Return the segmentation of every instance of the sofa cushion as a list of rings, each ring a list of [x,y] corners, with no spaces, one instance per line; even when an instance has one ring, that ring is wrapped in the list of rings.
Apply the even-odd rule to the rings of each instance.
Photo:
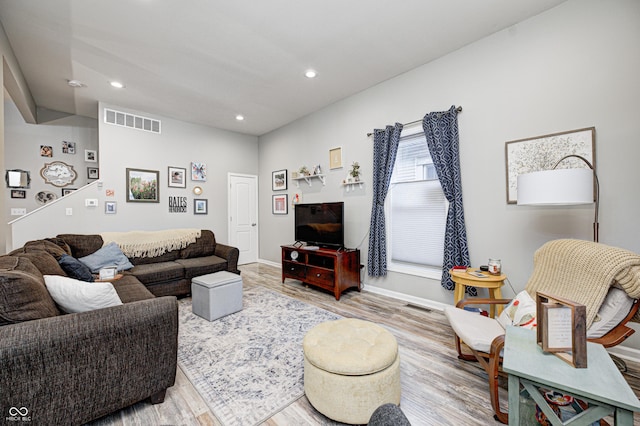
[[[68,277],[52,275],[45,275],[44,278],[47,289],[58,306],[65,312],[72,313],[89,311],[123,304],[113,286],[110,282],[89,282],[81,281]]]
[[[184,278],[184,270],[183,266],[175,262],[164,262],[160,263],[136,265],[128,271],[130,273],[140,280],[144,285],[174,280],[178,280]]]
[[[98,250],[103,246],[104,242],[101,236],[97,234],[60,234],[55,237],[61,239],[68,244],[71,250],[71,255],[77,258],[86,256]]]
[[[69,277],[83,281],[88,282],[94,281],[94,278],[89,268],[85,264],[81,262],[77,259],[71,256],[64,254],[58,261],[60,265]]]
[[[213,255],[215,251],[216,243],[215,236],[213,232],[209,230],[201,230],[201,236],[197,238],[195,242],[190,244],[180,251],[180,258],[185,259],[190,258],[194,258]]]
[[[6,256],[0,256],[0,325],[8,324],[56,316],[60,313],[45,286],[43,278],[37,268],[25,257]]]
[[[94,273],[98,273],[101,268],[109,266],[116,266],[118,271],[121,271],[133,268],[133,266],[127,257],[123,253],[120,248],[115,242],[111,242],[90,255],[77,259],[87,266]]]
[[[64,276],[67,275],[53,255],[41,250],[32,250],[28,252],[12,252],[12,255],[18,257],[22,257],[30,260],[33,265],[37,268],[42,275],[60,275]]]
[[[185,272],[185,278],[189,279],[214,272],[223,271],[227,269],[227,261],[215,255],[210,256],[176,260],[176,263],[183,265]]]
[[[124,304],[141,300],[152,299],[155,297],[135,276],[128,274],[124,274],[121,278],[111,281],[120,299]]]

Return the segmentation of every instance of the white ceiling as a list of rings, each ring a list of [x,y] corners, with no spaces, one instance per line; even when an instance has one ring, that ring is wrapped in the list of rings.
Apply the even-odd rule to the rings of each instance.
[[[470,43],[556,6],[566,0],[173,0],[0,0],[0,19],[37,105],[45,108],[92,117],[97,117],[97,101],[247,134],[261,135],[346,97],[433,60]],[[69,79],[81,80],[87,87],[73,89],[66,84]],[[109,80],[121,80],[127,88],[118,90],[109,86]],[[311,81],[303,74],[309,67],[317,70],[318,76]],[[243,123],[235,120],[237,113],[245,116]]]

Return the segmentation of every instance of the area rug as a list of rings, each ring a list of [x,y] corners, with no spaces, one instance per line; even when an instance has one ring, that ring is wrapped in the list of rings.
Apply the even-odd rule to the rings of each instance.
[[[226,426],[258,425],[303,396],[303,362],[302,341],[306,332],[319,323],[342,318],[336,314],[262,288],[245,289],[243,296],[243,311],[210,322],[192,313],[190,299],[182,299],[179,304],[179,338],[178,361],[182,369],[219,421]]]

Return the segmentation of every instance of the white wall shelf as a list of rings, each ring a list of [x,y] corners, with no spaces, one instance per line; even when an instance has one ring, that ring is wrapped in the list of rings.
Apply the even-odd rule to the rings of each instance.
[[[356,184],[360,190],[361,188],[362,190],[364,182],[363,181],[359,181],[357,182],[343,182],[342,185],[343,186],[345,187],[347,192],[350,192],[350,190],[356,190]]]
[[[296,187],[299,187],[299,184],[301,180],[303,180],[307,182],[309,186],[312,186],[312,182],[313,178],[317,178],[321,181],[323,186],[326,185],[325,179],[325,175],[321,174],[317,175],[301,176],[296,178],[292,178],[295,182],[296,183]]]

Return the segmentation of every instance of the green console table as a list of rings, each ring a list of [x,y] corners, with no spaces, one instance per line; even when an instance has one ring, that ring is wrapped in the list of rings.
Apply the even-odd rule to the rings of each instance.
[[[503,363],[503,369],[508,375],[509,399],[509,425],[520,425],[520,384],[527,391],[554,426],[566,424],[577,426],[589,425],[598,420],[609,415],[614,415],[616,425],[633,426],[633,411],[640,411],[640,402],[601,344],[587,343],[587,358],[588,368],[577,369],[552,354],[543,352],[537,344],[535,331],[517,327],[507,327]],[[589,407],[564,424],[554,413],[538,389],[540,387],[572,395],[589,403]]]

